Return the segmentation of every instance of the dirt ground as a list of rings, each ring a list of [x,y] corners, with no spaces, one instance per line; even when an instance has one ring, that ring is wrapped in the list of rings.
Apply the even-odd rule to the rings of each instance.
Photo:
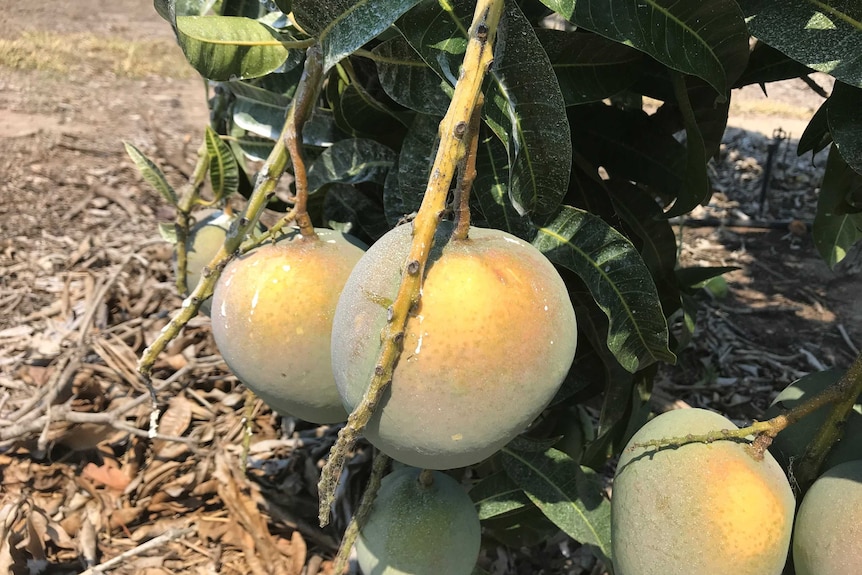
[[[331,572],[329,561],[362,486],[346,482],[331,528],[321,530],[314,525],[317,469],[336,431],[282,420],[245,392],[215,353],[206,319],[194,320],[156,364],[155,382],[165,407],[157,440],[146,439],[149,399],[135,373],[136,359],[180,304],[173,285],[169,247],[158,238],[157,223],[172,217],[157,193],[142,181],[123,150],[124,140],[133,143],[162,167],[174,185],[182,185],[193,168],[196,149],[208,117],[203,83],[185,64],[168,25],[155,14],[149,1],[66,0],[46,11],[15,0],[0,0],[0,291],[0,573],[213,573],[311,575]],[[770,87],[770,99],[749,87],[734,100],[732,124],[712,177],[717,191],[710,205],[696,212],[682,233],[682,265],[734,266],[725,295],[700,294],[699,329],[677,367],[662,370],[655,392],[656,410],[693,404],[719,410],[742,422],[760,417],[777,391],[802,374],[832,366],[845,367],[862,344],[862,257],[857,249],[833,272],[821,261],[805,228],[787,228],[786,221],[812,222],[824,156],[796,158],[795,145],[807,119],[822,101],[801,82]],[[558,540],[556,557],[536,559],[527,572],[500,549],[483,550],[483,566],[495,573],[587,573],[596,568],[587,554],[569,553]],[[777,150],[764,214],[758,214],[768,144],[778,127],[788,134]],[[241,471],[242,450],[251,429],[249,471]],[[368,456],[360,451],[349,465],[368,466]],[[732,225],[698,226],[709,218],[729,221]],[[774,228],[751,227],[761,221],[773,222]]]

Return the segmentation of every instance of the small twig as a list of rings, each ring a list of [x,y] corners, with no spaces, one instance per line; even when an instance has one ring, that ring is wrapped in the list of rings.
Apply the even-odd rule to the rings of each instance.
[[[359,506],[346,529],[334,562],[333,574],[340,574],[344,572],[353,546],[357,537],[369,514],[380,487],[384,473],[390,460],[388,456],[376,450],[375,451],[371,474],[362,496]]]
[[[348,454],[379,404],[385,391],[391,383],[396,363],[400,355],[404,336],[404,329],[411,309],[418,305],[421,283],[440,217],[444,211],[449,190],[458,163],[466,152],[466,143],[458,136],[464,133],[463,126],[470,121],[481,91],[484,76],[493,60],[493,44],[503,7],[503,0],[479,0],[476,5],[460,76],[458,80],[447,112],[439,126],[440,141],[421,206],[413,223],[413,238],[405,269],[395,300],[390,308],[374,373],[361,401],[355,406],[330,453],[318,484],[319,500],[319,517],[321,526],[327,525],[336,487]]]
[[[481,113],[483,98],[480,94],[468,125],[464,127],[463,138],[469,142],[467,150],[459,163],[459,179],[454,194],[455,218],[455,228],[452,235],[452,239],[464,240],[469,236],[470,218],[469,199],[472,186],[477,175],[476,166],[476,161]],[[455,129],[460,129],[461,125],[457,125]]]
[[[95,575],[108,572],[107,570],[117,566],[129,559],[143,554],[151,550],[156,549],[167,543],[193,533],[195,529],[190,528],[176,528],[167,530],[165,533],[124,552],[96,566],[92,567],[81,573],[81,575]]]
[[[842,324],[838,324],[837,328],[843,339],[846,344],[855,355],[858,355],[860,352],[859,348],[854,344],[847,331]]]

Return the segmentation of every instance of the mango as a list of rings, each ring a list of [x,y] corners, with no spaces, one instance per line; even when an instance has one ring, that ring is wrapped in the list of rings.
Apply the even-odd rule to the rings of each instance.
[[[573,362],[577,338],[576,318],[563,280],[548,259],[531,245],[501,230],[470,228],[467,240],[449,240],[453,225],[444,221],[439,227],[426,267],[420,302],[409,317],[402,342],[403,348],[389,387],[364,431],[366,438],[390,457],[410,465],[433,469],[448,469],[470,465],[487,458],[525,429],[553,398]],[[359,403],[373,376],[381,346],[381,333],[387,322],[388,308],[395,299],[412,241],[411,225],[402,225],[388,232],[367,251],[352,273],[339,300],[333,324],[332,363],[338,389],[349,412]]]
[[[780,466],[768,452],[759,460],[752,455],[748,445],[729,440],[688,444],[674,448],[647,448],[634,446],[652,440],[698,434],[723,429],[738,429],[731,421],[720,415],[703,409],[683,409],[668,412],[655,417],[635,433],[621,455],[614,480],[612,499],[612,540],[614,564],[619,575],[779,575],[784,567],[789,548],[795,504],[791,488]]]
[[[303,237],[297,233],[290,234],[274,244],[265,244],[230,262],[217,282],[213,297],[212,330],[217,347],[233,373],[275,411],[315,423],[332,423],[346,420],[347,416],[336,388],[330,361],[330,345],[333,315],[340,292],[351,270],[364,252],[360,244],[337,232],[325,229],[316,229],[317,239]]]

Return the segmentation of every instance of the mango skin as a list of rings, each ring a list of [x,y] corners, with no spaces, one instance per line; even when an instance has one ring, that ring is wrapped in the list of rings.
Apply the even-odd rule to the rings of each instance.
[[[612,540],[615,571],[618,575],[779,575],[784,567],[789,548],[795,505],[793,493],[782,469],[769,453],[758,462],[749,454],[745,445],[730,441],[717,441],[710,444],[688,444],[674,449],[632,448],[634,444],[651,440],[697,434],[722,429],[738,429],[731,421],[716,413],[701,409],[683,409],[660,414],[636,432],[622,453],[615,476],[612,498]]]
[[[769,449],[785,470],[789,469],[793,460],[803,455],[806,448],[826,419],[831,406],[824,406],[790,426],[777,435]],[[779,394],[764,415],[764,419],[769,419],[809,399],[838,381],[844,372],[835,368],[825,371],[812,373],[792,383]],[[862,401],[857,401],[848,417],[841,440],[834,445],[824,462],[822,469],[829,469],[843,463],[855,460],[862,456]]]
[[[358,562],[364,575],[470,575],[478,558],[481,544],[481,528],[478,515],[470,498],[458,482],[448,475],[434,471],[432,484],[426,488],[419,481],[420,469],[405,466],[384,477],[381,487],[365,525],[361,527],[356,546]]]
[[[274,243],[262,245],[228,264],[218,282],[213,295],[212,328],[216,345],[233,373],[275,411],[315,423],[332,423],[346,420],[347,416],[336,388],[330,362],[330,344],[333,314],[341,289],[355,264],[364,252],[358,242],[332,230],[317,229],[318,240],[304,238],[296,232]]]
[[[573,361],[577,338],[576,318],[565,285],[554,267],[535,247],[501,230],[470,228],[468,240],[446,241],[452,224],[442,222],[429,257],[419,305],[407,322],[402,352],[389,387],[363,433],[370,442],[392,458],[409,465],[432,469],[448,469],[470,465],[489,457],[526,428],[554,397]],[[332,360],[337,385],[348,412],[358,404],[371,380],[380,350],[380,336],[387,320],[387,309],[395,298],[412,239],[412,225],[402,225],[388,232],[370,248],[351,274],[337,307],[333,327]]]
[[[797,515],[793,543],[793,555],[796,575],[858,575],[862,569],[862,459],[843,463],[830,469],[815,481],[804,497]]]

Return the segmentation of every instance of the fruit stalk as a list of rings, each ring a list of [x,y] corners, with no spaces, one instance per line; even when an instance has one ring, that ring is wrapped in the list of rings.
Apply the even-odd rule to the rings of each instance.
[[[841,438],[844,426],[854,406],[857,399],[862,393],[862,352],[859,353],[851,365],[838,382],[833,386],[834,392],[838,397],[824,422],[807,447],[799,461],[794,467],[794,476],[799,489],[804,492],[820,474],[820,470],[833,445]]]
[[[332,573],[337,574],[343,573],[348,563],[351,551],[360,531],[360,527],[365,521],[368,516],[381,485],[382,479],[389,462],[390,458],[381,452],[375,450],[371,473],[356,512],[353,516],[344,533],[338,552],[335,558]]]
[[[362,400],[352,412],[331,451],[318,485],[320,496],[319,516],[321,527],[327,524],[336,486],[347,455],[375,410],[392,379],[395,365],[401,352],[405,327],[410,311],[418,304],[422,278],[439,220],[445,209],[447,195],[458,164],[466,152],[464,137],[479,99],[485,74],[493,59],[493,44],[503,7],[503,0],[478,0],[468,34],[468,42],[459,79],[456,84],[450,105],[439,127],[439,145],[421,205],[413,224],[413,239],[404,274],[396,297],[390,309],[389,320],[382,333],[382,346],[371,382]]]
[[[178,293],[183,294],[187,293],[189,289],[187,282],[187,251],[188,233],[190,226],[190,214],[198,195],[199,190],[204,181],[208,168],[208,154],[205,141],[199,147],[197,163],[189,182],[182,194],[176,207],[177,211],[175,226],[177,241],[176,245],[177,269],[176,285]]]
[[[467,238],[470,224],[469,196],[474,181],[477,175],[476,166],[476,160],[481,112],[484,98],[480,95],[475,107],[468,127],[463,136],[468,143],[467,151],[459,163],[458,171],[459,179],[454,193],[455,215],[455,229],[451,238],[462,240]]]
[[[174,316],[151,345],[145,349],[138,363],[137,369],[145,384],[149,382],[156,359],[166,346],[196,314],[202,302],[212,295],[216,281],[229,260],[241,247],[242,241],[255,227],[263,210],[269,201],[275,194],[276,185],[287,166],[288,154],[285,142],[287,133],[295,119],[308,118],[316,100],[312,97],[319,93],[320,86],[313,85],[323,79],[318,75],[314,75],[310,80],[304,75],[291,106],[302,108],[294,112],[290,112],[281,133],[265,163],[261,168],[253,191],[248,200],[242,217],[236,222],[227,235],[223,245],[202,272],[201,280],[184,301],[178,314]],[[155,433],[158,414],[158,408],[153,397],[153,411],[151,415],[150,434]]]

